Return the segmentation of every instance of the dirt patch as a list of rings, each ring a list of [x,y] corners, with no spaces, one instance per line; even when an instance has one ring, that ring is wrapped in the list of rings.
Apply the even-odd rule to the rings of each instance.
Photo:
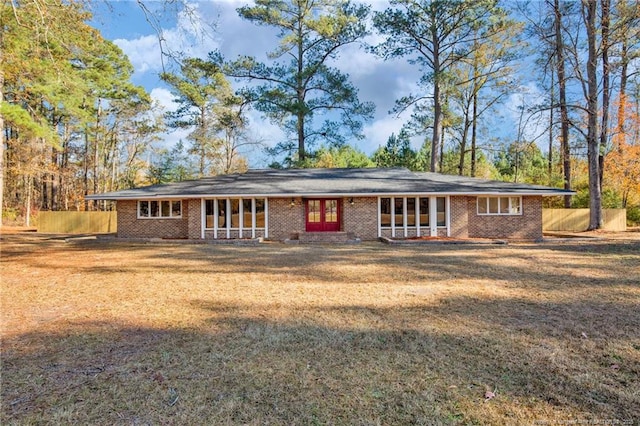
[[[551,244],[389,246],[377,243],[344,246],[260,245],[255,247],[121,242],[70,243],[47,236],[3,233],[0,260],[2,284],[2,408],[0,424],[62,423],[99,424],[533,424],[633,422],[640,417],[640,284],[640,242],[602,239]]]

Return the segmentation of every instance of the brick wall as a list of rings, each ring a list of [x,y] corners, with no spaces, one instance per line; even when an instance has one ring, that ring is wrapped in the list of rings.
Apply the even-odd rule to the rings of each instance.
[[[468,202],[467,198],[472,198],[474,197],[458,196],[450,196],[450,236],[454,238],[469,238],[469,220],[470,212],[468,212]]]
[[[305,224],[304,220],[305,212],[303,200],[299,197],[294,198],[295,205],[291,206],[292,197],[286,198],[269,198],[268,203],[268,235],[270,240],[284,240],[292,237],[293,234],[297,234],[305,231]]]
[[[352,233],[358,238],[362,240],[374,240],[378,238],[377,229],[377,198],[373,197],[353,197],[353,205],[349,201],[351,197],[342,200],[343,207],[342,214],[342,225],[341,229],[347,232]]]
[[[530,240],[537,240],[542,238],[542,196],[528,196],[522,198],[522,215],[507,216],[493,215],[478,215],[477,210],[476,197],[467,197],[469,225],[469,237],[474,238],[504,238]]]
[[[191,199],[183,201],[183,209],[188,202],[188,207],[186,212],[188,220],[188,239],[201,239],[202,216],[201,199]],[[185,217],[185,213],[183,210],[183,217]]]
[[[532,240],[542,239],[542,197],[538,196],[522,197],[523,214],[516,216],[477,216],[476,197],[468,196],[453,196],[450,198],[451,238],[504,238]],[[200,199],[182,200],[182,219],[137,219],[137,201],[127,200],[117,202],[118,220],[118,236],[125,238],[179,238],[200,239],[201,216]],[[269,216],[269,240],[283,240],[305,231],[305,212],[303,199],[299,197],[295,198],[295,205],[291,207],[291,197],[285,198],[270,198],[268,202]],[[354,197],[352,205],[347,198],[343,199],[341,209],[341,231],[348,232],[363,240],[377,240],[377,197]],[[401,237],[404,231],[399,226],[396,230],[396,237]],[[226,238],[226,231],[219,231],[218,238]],[[444,236],[446,229],[438,229],[438,234]],[[207,231],[206,238],[213,238],[212,231]],[[232,231],[232,238],[238,238],[238,231]],[[391,230],[383,230],[383,235],[390,236]],[[414,230],[409,229],[409,237],[416,235]],[[243,237],[250,237],[250,231],[245,231]],[[263,236],[263,231],[257,231],[256,236]],[[428,229],[424,229],[422,235],[428,235]]]
[[[189,219],[190,204],[187,199],[182,201],[182,219],[137,219],[137,201],[133,200],[123,200],[117,202],[118,222],[118,227],[117,236],[123,238],[169,238],[180,239],[189,237]]]

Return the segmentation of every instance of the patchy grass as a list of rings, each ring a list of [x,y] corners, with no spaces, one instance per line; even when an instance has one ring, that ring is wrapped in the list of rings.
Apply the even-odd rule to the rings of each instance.
[[[436,245],[404,247],[370,244],[351,246],[290,246],[272,244],[250,247],[168,244],[92,243],[70,244],[58,239],[32,235],[3,235],[1,256],[2,298],[2,424],[72,423],[83,424],[525,424],[587,423],[634,424],[640,417],[640,241],[600,241],[531,245],[487,246]]]

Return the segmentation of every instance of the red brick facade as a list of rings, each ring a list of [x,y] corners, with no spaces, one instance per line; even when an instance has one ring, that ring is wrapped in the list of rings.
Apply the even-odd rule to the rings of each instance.
[[[450,208],[449,214],[450,220],[450,237],[457,238],[469,238],[469,221],[471,212],[468,211],[468,203],[467,198],[473,198],[475,201],[475,197],[457,196],[451,196],[449,204]]]
[[[123,238],[159,238],[176,239],[199,238],[199,234],[195,237],[189,232],[190,224],[189,217],[190,207],[196,204],[199,205],[199,200],[182,200],[182,217],[161,219],[155,218],[147,218],[139,219],[137,216],[137,200],[122,200],[117,202],[118,221],[117,236]],[[197,207],[194,213],[199,215],[199,210]]]
[[[542,239],[542,196],[522,196],[522,215],[477,215],[476,196],[449,196],[449,236],[455,238],[502,238],[532,240]],[[200,239],[202,235],[201,224],[201,199],[196,199],[182,200],[182,217],[178,219],[138,219],[137,214],[137,201],[133,200],[118,201],[118,236],[124,238]],[[340,230],[362,240],[374,240],[378,238],[378,197],[341,197],[340,222]],[[284,240],[305,232],[305,211],[304,200],[300,197],[268,198],[268,239],[273,240]],[[229,230],[229,238],[239,238],[239,230]],[[407,237],[416,236],[416,227],[407,229]],[[404,237],[404,228],[396,227],[396,237]],[[221,239],[227,238],[227,230],[219,230],[217,237]],[[259,229],[255,231],[255,237],[264,237],[265,230]],[[204,235],[206,239],[213,239],[213,230],[207,230]],[[438,236],[447,236],[447,229],[439,227]],[[391,229],[383,229],[381,235],[391,237]],[[250,230],[244,230],[242,238],[252,238]],[[429,229],[421,229],[421,235],[429,235]]]
[[[467,197],[467,205],[469,220],[468,233],[468,237],[473,238],[497,238],[531,240],[538,240],[542,238],[542,196],[522,196],[522,215],[477,215],[477,197]]]
[[[351,197],[343,199],[342,230],[352,233],[358,238],[365,240],[373,240],[377,239],[378,235],[377,219],[378,215],[378,203],[376,197]]]
[[[268,198],[268,226],[269,230],[268,235],[270,240],[283,240],[291,238],[301,232],[305,232],[304,211],[304,204],[301,197],[295,197],[291,198]]]

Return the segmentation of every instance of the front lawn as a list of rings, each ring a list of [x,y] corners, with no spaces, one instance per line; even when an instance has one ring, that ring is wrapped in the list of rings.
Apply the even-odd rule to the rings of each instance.
[[[640,416],[640,241],[603,241],[508,245],[435,245],[400,247],[371,243],[349,246],[294,246],[267,243],[256,247],[102,242],[66,243],[61,239],[27,234],[3,236],[0,259],[2,287],[2,345],[1,424],[285,424],[570,424],[633,424]]]

